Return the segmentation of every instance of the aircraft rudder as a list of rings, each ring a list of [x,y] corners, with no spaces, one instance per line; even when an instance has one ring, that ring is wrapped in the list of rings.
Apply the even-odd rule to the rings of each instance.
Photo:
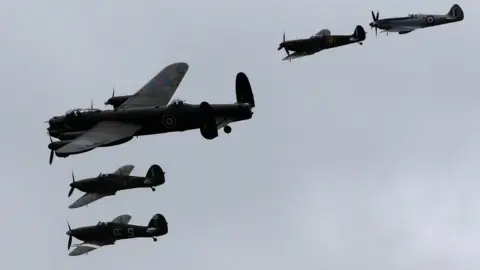
[[[363,27],[364,26],[358,25],[357,25],[354,31],[354,37],[355,37],[360,40],[364,40],[366,37],[366,33]]]
[[[463,20],[464,18],[464,13],[462,8],[457,4],[453,4],[448,13],[447,12],[447,16],[454,17],[458,19],[459,20]]]
[[[246,103],[250,105],[251,107],[255,107],[255,102],[253,93],[251,85],[249,80],[246,74],[242,72],[239,72],[236,77],[236,81],[235,85],[236,89],[236,95],[237,103]]]
[[[168,231],[168,223],[165,217],[161,214],[157,213],[151,218],[148,224],[148,227],[151,228],[164,229],[167,233]]]
[[[162,168],[158,165],[157,164],[153,164],[148,170],[145,177],[156,181],[153,182],[160,182],[163,184],[165,181],[165,173]]]

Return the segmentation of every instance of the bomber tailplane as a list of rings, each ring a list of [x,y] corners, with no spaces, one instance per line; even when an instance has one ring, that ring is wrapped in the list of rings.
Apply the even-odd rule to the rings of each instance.
[[[248,78],[246,74],[242,72],[241,72],[237,74],[235,86],[236,86],[236,95],[237,103],[242,104],[240,103],[249,104],[252,108],[256,106],[255,105],[254,95],[253,94],[251,85]]]

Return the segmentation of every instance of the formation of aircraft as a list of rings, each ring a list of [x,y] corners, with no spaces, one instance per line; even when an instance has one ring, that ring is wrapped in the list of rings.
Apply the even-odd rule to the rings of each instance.
[[[85,192],[85,194],[69,206],[70,209],[82,207],[87,205],[104,197],[114,195],[119,191],[138,188],[149,188],[154,192],[156,187],[165,183],[165,173],[159,165],[153,164],[148,170],[145,177],[130,175],[134,168],[134,165],[125,165],[119,168],[115,172],[108,174],[104,174],[100,173],[97,177],[84,179],[76,181],[72,171],[72,183],[69,184],[71,188],[68,194],[69,198],[75,189]]]
[[[98,147],[108,147],[126,143],[134,137],[199,129],[201,135],[209,141],[218,137],[220,128],[227,134],[232,132],[231,123],[245,121],[252,118],[255,101],[249,79],[245,73],[239,72],[236,76],[235,87],[236,101],[228,104],[214,104],[204,101],[199,104],[189,104],[182,100],[172,98],[189,69],[189,65],[183,61],[168,65],[164,68],[134,94],[115,96],[115,87],[111,97],[103,104],[113,106],[111,110],[102,110],[91,107],[82,109],[72,109],[63,115],[51,117],[47,131],[51,141],[48,147],[51,151],[49,161],[51,165],[54,157],[65,157],[91,151]],[[163,214],[155,214],[146,226],[128,224],[132,217],[126,214],[117,217],[110,222],[99,222],[94,226],[88,226],[72,229],[68,223],[68,251],[71,247],[73,237],[84,242],[72,245],[76,248],[68,254],[74,256],[86,254],[103,246],[112,245],[118,240],[134,238],[151,238],[156,242],[158,237],[168,233],[168,224]],[[156,187],[165,184],[165,172],[158,164],[151,165],[145,176],[131,176],[134,166],[129,164],[120,167],[112,173],[101,173],[97,176],[76,181],[73,171],[68,198],[77,189],[86,193],[67,207],[71,209],[86,206],[104,197],[116,195],[120,191],[141,188],[149,188],[154,192]],[[290,40],[286,40],[283,33],[283,40],[279,45],[278,50],[284,50],[288,55],[281,60],[290,60],[310,55],[321,51],[355,43],[362,45],[367,35],[362,25],[357,25],[352,35],[332,35],[329,29],[324,29],[309,38]],[[465,14],[459,4],[454,4],[446,15],[420,14],[412,14],[406,17],[379,18],[379,13],[371,12],[373,20],[370,25],[377,36],[379,28],[385,33],[394,32],[406,34],[418,29],[462,21]]]
[[[252,118],[255,105],[254,95],[248,78],[245,73],[239,72],[236,77],[236,102],[229,104],[214,104],[204,101],[199,104],[189,104],[177,99],[169,104],[170,100],[187,72],[189,67],[187,63],[179,62],[166,67],[132,96],[125,96],[105,102],[113,105],[115,110],[85,109],[71,110],[61,116],[55,116],[48,121],[49,127],[47,128],[51,141],[48,147],[51,151],[49,161],[52,165],[54,154],[59,157],[65,157],[90,151],[98,147],[108,147],[122,144],[129,141],[134,137],[171,132],[178,132],[195,129],[200,129],[200,133],[205,139],[212,140],[218,136],[218,130],[223,128],[224,132],[228,135],[232,130],[230,123],[247,120]],[[52,141],[51,137],[59,139],[59,141]]]
[[[377,34],[378,29],[381,29],[388,35],[389,32],[396,32],[400,34],[406,34],[418,29],[442,25],[456,22],[464,20],[464,14],[462,8],[458,4],[454,4],[450,9],[448,13],[444,15],[434,14],[410,14],[404,17],[395,17],[389,18],[379,19],[379,11],[375,15],[373,11],[371,11],[373,21],[369,24],[371,28],[375,28],[375,33]]]
[[[316,34],[307,39],[285,40],[285,32],[283,38],[283,42],[279,44],[278,50],[284,49],[287,54],[287,56],[281,60],[287,60],[291,61],[293,59],[306,56],[311,55],[326,49],[329,49],[354,43],[363,44],[362,41],[364,41],[366,37],[366,34],[364,29],[361,25],[357,25],[352,35],[331,35],[330,30],[326,29],[320,31]],[[290,51],[294,51],[294,53],[290,54]]]
[[[76,248],[69,253],[70,256],[76,256],[86,254],[103,246],[114,245],[116,241],[120,240],[136,238],[151,238],[155,241],[157,241],[157,237],[162,236],[168,233],[168,225],[165,217],[161,214],[156,214],[152,217],[147,226],[133,225],[129,223],[131,219],[130,215],[125,214],[117,217],[110,222],[98,222],[97,225],[92,226],[88,226],[71,229],[70,225],[67,221],[68,229],[66,233],[69,237],[68,242],[68,251],[72,246]],[[72,244],[72,238],[74,237],[83,242],[79,244]]]
[[[464,18],[464,13],[462,9],[458,4],[454,4],[447,14],[411,14],[405,17],[396,17],[380,19],[379,12],[375,13],[371,11],[373,21],[369,24],[372,29],[375,28],[375,34],[378,35],[378,29],[380,29],[388,35],[389,32],[396,32],[400,34],[407,34],[417,29],[430,27],[462,21]],[[283,36],[283,42],[279,44],[278,50],[284,49],[287,54],[282,60],[290,60],[314,54],[323,50],[355,43],[364,44],[362,43],[366,38],[366,34],[362,26],[358,25],[352,35],[331,35],[330,30],[324,29],[309,38],[292,40],[285,40],[285,32]],[[291,50],[295,53],[290,53]]]

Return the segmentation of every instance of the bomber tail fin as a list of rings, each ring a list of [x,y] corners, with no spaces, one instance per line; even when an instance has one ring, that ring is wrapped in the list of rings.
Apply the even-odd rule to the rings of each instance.
[[[165,235],[168,231],[168,224],[165,217],[161,214],[155,214],[150,220],[148,224],[148,228],[151,228],[157,230],[161,230]]]
[[[165,183],[165,173],[159,165],[155,164],[148,169],[148,170],[146,174],[146,182],[147,180],[150,184],[159,185]]]
[[[254,96],[253,94],[251,85],[248,78],[246,74],[242,72],[241,72],[237,74],[236,79],[236,95],[237,103],[244,103],[249,104],[252,108],[255,107],[255,103]]]
[[[447,15],[449,18],[453,18],[461,21],[462,20],[464,19],[464,13],[462,9],[458,4],[454,4],[450,9]]]
[[[352,36],[354,38],[358,41],[362,41],[365,40],[366,36],[366,33],[364,29],[361,25],[357,25]]]

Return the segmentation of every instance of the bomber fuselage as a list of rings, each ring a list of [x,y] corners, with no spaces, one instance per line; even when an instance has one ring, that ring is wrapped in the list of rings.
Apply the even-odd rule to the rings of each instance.
[[[48,131],[51,137],[59,138],[63,134],[76,132],[75,137],[81,135],[83,131],[87,131],[93,127],[98,123],[104,121],[114,121],[142,125],[142,129],[133,136],[147,135],[195,129],[201,128],[202,120],[200,105],[195,105],[184,103],[161,107],[132,109],[126,110],[115,110],[87,112],[54,117],[49,120],[49,126]],[[211,104],[215,118],[233,119],[233,122],[246,120],[251,118],[253,114],[251,106],[247,104]]]

